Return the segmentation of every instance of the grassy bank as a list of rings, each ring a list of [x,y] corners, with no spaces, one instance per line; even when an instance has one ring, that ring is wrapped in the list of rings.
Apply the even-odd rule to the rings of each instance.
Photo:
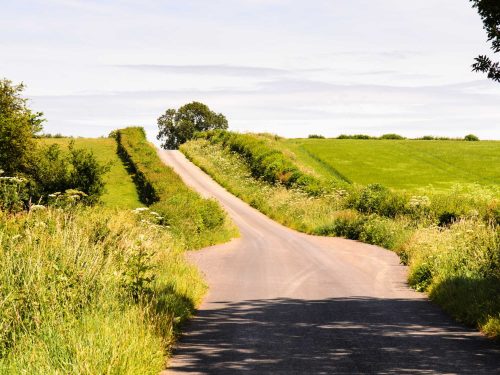
[[[168,231],[132,212],[80,207],[64,210],[48,208],[11,216],[0,213],[0,292],[2,303],[0,311],[0,374],[53,374],[57,373],[104,374],[156,374],[165,366],[165,357],[174,337],[174,324],[186,320],[206,289],[196,269],[186,264],[181,254],[183,249]]]
[[[134,174],[134,180],[138,189],[141,201],[146,204],[161,217],[161,224],[168,227],[173,234],[183,241],[185,247],[191,249],[199,248],[226,241],[237,235],[237,229],[216,201],[211,199],[205,199],[185,185],[177,174],[160,160],[156,150],[147,140],[143,128],[132,127],[116,131],[116,137],[119,147],[119,152],[123,160],[127,162],[129,167]]]
[[[338,177],[326,182],[320,173],[310,175],[322,187],[314,192],[297,185],[287,185],[259,175],[252,163],[261,160],[239,150],[253,147],[231,146],[234,138],[243,143],[250,135],[240,138],[236,135],[207,134],[204,138],[184,144],[181,149],[188,157],[230,191],[274,219],[294,229],[314,234],[340,236],[378,245],[396,251],[410,268],[409,283],[417,289],[429,292],[430,297],[436,301],[458,320],[477,327],[494,338],[500,335],[500,284],[499,211],[496,193],[478,186],[455,187],[453,191],[446,193],[430,192],[426,195],[414,195],[404,192],[394,192],[380,185],[362,185],[350,184]],[[300,159],[291,152],[274,146],[276,140],[267,141],[258,136],[261,151],[267,147],[270,155],[282,153],[298,170],[302,169],[293,161]],[[279,176],[281,171],[279,162],[273,171]]]

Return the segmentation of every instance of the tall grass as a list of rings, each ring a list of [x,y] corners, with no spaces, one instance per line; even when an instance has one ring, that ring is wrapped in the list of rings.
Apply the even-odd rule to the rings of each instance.
[[[79,207],[65,210],[49,208],[11,216],[0,213],[0,374],[55,374],[79,373],[84,374],[156,374],[165,366],[165,356],[174,338],[176,324],[186,319],[205,291],[205,287],[196,269],[186,264],[182,256],[183,249],[169,231],[131,212]]]
[[[23,184],[20,179],[2,178],[0,188],[0,205],[0,374],[26,373],[41,374],[158,374],[165,366],[165,361],[180,325],[190,316],[207,288],[196,269],[186,263],[183,256],[185,250],[224,241],[237,233],[235,228],[215,201],[203,199],[187,187],[173,171],[161,163],[154,148],[147,142],[142,129],[132,128],[118,132],[119,149],[135,173],[141,196],[150,206],[128,211],[113,209],[102,206],[86,207],[72,201],[66,204],[58,194],[47,201],[48,207],[34,205],[27,211],[11,210],[12,203],[20,199],[15,186]],[[106,186],[112,190],[117,185],[113,183]]]
[[[161,161],[154,146],[148,143],[143,128],[131,127],[125,129],[117,130],[116,135],[120,154],[129,164],[132,171],[135,175],[135,179],[141,200],[153,210],[163,216],[162,224],[168,226],[175,235],[183,240],[187,248],[199,248],[226,241],[238,234],[237,230],[225,213],[215,200],[203,198],[184,184],[178,175]]]
[[[321,235],[341,236],[381,246],[395,251],[400,255],[402,262],[410,265],[410,284],[419,290],[428,291],[430,297],[436,301],[458,320],[477,327],[493,337],[500,337],[500,293],[492,285],[500,285],[500,264],[498,260],[500,252],[498,237],[499,225],[499,207],[496,195],[487,190],[457,187],[447,194],[429,192],[425,195],[415,196],[402,192],[395,192],[376,184],[365,186],[357,185],[335,184],[313,196],[296,186],[289,187],[280,183],[269,183],[267,179],[257,177],[247,158],[236,149],[207,138],[186,143],[180,148],[189,158],[230,191],[267,215],[285,225],[304,232]],[[428,241],[426,246],[422,246],[423,241]]]

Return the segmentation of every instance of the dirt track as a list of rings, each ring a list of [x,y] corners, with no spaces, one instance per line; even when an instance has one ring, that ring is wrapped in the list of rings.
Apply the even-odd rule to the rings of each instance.
[[[220,202],[240,229],[242,237],[229,243],[190,253],[189,257],[197,264],[205,275],[210,289],[195,319],[190,323],[169,364],[168,374],[416,374],[500,374],[500,346],[486,339],[476,332],[456,324],[421,294],[410,290],[406,284],[406,271],[394,253],[377,247],[339,238],[314,237],[293,231],[276,223],[226,191],[177,151],[160,151],[160,155],[166,164],[172,166],[185,182],[203,195],[215,198]]]

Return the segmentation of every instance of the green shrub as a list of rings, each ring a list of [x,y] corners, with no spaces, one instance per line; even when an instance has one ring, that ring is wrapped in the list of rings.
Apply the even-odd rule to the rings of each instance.
[[[402,221],[397,221],[375,215],[367,216],[361,215],[355,211],[349,210],[345,210],[336,213],[331,223],[317,228],[313,233],[318,235],[337,236],[360,241],[393,250],[399,249],[407,241],[410,231],[406,229],[407,225]]]
[[[34,153],[33,158],[33,163],[27,171],[30,181],[30,197],[32,200],[46,202],[50,194],[58,192],[63,192],[69,189],[77,190],[86,193],[83,202],[90,204],[94,204],[98,202],[104,191],[104,176],[109,170],[109,166],[104,166],[99,163],[91,151],[75,148],[73,142],[71,142],[67,151],[62,150],[57,144],[39,147]]]
[[[367,218],[354,211],[347,210],[345,211],[340,211],[336,214],[331,223],[320,227],[314,230],[314,234],[330,236],[339,236],[355,240],[359,239]]]
[[[465,142],[466,141],[479,141],[479,138],[473,134],[469,134],[464,137]]]
[[[392,250],[399,250],[408,239],[410,231],[408,230],[405,222],[400,220],[393,220],[375,215],[372,215],[364,222],[362,230],[359,236],[359,240],[363,242],[383,247]]]
[[[356,189],[352,190],[348,200],[350,206],[362,213],[369,214],[377,214],[383,216],[394,218],[399,215],[403,215],[407,212],[406,208],[408,204],[408,199],[406,195],[402,193],[397,193],[392,191],[380,184],[370,184],[357,190]]]
[[[401,140],[406,139],[406,138],[400,135],[392,133],[387,133],[389,134],[384,134],[378,138],[381,138],[379,139],[396,140]]]
[[[349,135],[342,134],[337,137],[337,139],[374,139],[377,137],[373,137],[368,135],[361,134],[351,135]]]
[[[480,328],[485,334],[493,338],[500,338],[500,278],[490,277],[482,278],[458,276],[453,276],[448,278],[436,280],[432,286],[429,295],[432,300],[438,303],[446,311],[456,319],[461,322],[467,325]]]
[[[417,291],[426,291],[431,284],[433,275],[432,272],[432,268],[430,264],[425,262],[415,265],[408,279],[409,284],[413,286]]]
[[[308,138],[313,139],[322,139],[326,138],[322,135],[315,134],[312,134],[308,135]]]

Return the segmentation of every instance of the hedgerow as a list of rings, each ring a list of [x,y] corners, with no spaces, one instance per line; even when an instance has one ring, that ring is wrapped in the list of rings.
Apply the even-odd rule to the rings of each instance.
[[[248,134],[242,134],[226,131],[215,131],[199,133],[198,136],[209,140],[214,143],[219,143],[232,151],[237,153],[245,158],[254,177],[262,179],[270,183],[279,183],[289,188],[293,187],[302,189],[311,195],[319,195],[324,188],[319,180],[302,172],[284,153],[277,149],[269,147],[264,137],[258,137]]]
[[[164,219],[164,225],[169,226],[170,230],[180,236],[186,244],[186,248],[199,248],[227,240],[235,234],[235,230],[221,207],[213,200],[203,198],[198,194],[186,186],[178,175],[161,161],[156,150],[147,140],[143,128],[137,127],[130,127],[116,131],[116,137],[118,145],[118,152],[127,163],[134,174],[134,178],[138,188],[141,200],[153,210],[160,213]]]

